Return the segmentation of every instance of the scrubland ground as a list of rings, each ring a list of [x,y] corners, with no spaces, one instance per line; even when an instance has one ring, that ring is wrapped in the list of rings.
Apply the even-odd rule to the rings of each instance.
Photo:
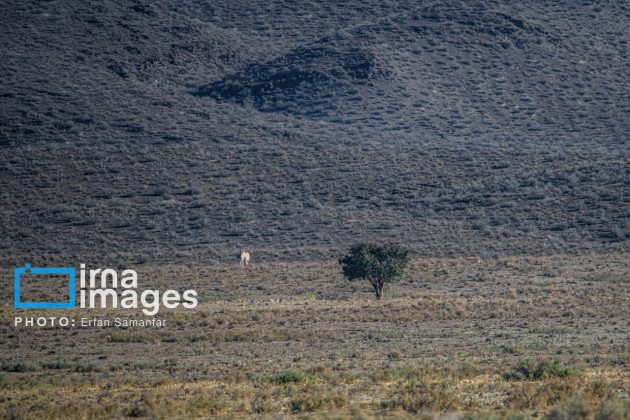
[[[298,416],[322,418],[419,417],[522,418],[545,416],[552,418],[622,418],[630,414],[630,338],[630,267],[627,253],[574,256],[510,257],[480,261],[476,259],[414,259],[402,281],[386,289],[384,301],[375,301],[366,283],[345,283],[335,262],[262,262],[244,268],[228,265],[205,266],[147,266],[139,269],[140,287],[194,288],[200,292],[200,304],[195,310],[163,310],[157,315],[168,322],[164,328],[29,328],[12,326],[14,316],[23,314],[8,307],[3,308],[1,334],[0,417],[78,417],[187,417]],[[77,309],[68,313],[39,311],[33,315],[86,317],[106,319],[143,317],[134,311]],[[11,273],[3,271],[4,282],[9,280]]]
[[[627,1],[407,1],[369,0],[336,2],[159,0],[155,1],[71,0],[7,0],[0,3],[0,257],[2,287],[0,293],[0,417],[56,418],[306,416],[323,417],[434,416],[606,418],[628,417],[630,344],[628,340],[630,227],[628,57],[630,8]],[[202,297],[196,310],[161,310],[165,328],[14,328],[13,317],[39,314],[13,310],[12,268],[27,263],[42,267],[91,266],[139,269],[140,288],[197,289]],[[386,289],[383,302],[374,301],[366,284],[345,283],[334,260],[356,241],[398,241],[410,247],[417,257],[401,283]],[[104,318],[144,316],[124,310],[41,311],[39,315]],[[240,270],[231,262],[241,247],[252,251],[254,265]]]

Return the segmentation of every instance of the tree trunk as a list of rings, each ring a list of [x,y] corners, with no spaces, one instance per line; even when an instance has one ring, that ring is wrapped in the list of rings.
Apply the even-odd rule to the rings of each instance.
[[[384,283],[382,282],[376,281],[372,281],[372,284],[377,300],[381,300],[383,295],[383,289]]]
[[[380,300],[380,295],[378,283],[374,280],[370,280],[370,282],[373,287],[374,292],[377,299],[378,300]]]

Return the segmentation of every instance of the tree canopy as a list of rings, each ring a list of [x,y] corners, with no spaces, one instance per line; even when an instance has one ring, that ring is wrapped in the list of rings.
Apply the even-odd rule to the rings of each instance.
[[[393,282],[401,277],[405,268],[409,261],[409,251],[406,247],[395,244],[382,244],[364,243],[355,245],[351,248],[349,254],[339,260],[344,275],[348,280],[352,281],[364,279],[370,282],[376,295],[377,299],[381,299],[383,295],[383,288],[386,283]]]

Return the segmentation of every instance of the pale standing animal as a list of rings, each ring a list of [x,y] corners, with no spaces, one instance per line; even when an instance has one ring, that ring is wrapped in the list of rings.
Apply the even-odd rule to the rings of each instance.
[[[250,258],[250,253],[246,251],[242,250],[240,251],[239,260],[239,265],[241,266],[245,266],[249,264]]]

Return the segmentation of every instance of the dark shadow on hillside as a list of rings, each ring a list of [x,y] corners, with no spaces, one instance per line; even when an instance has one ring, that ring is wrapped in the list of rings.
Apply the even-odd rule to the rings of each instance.
[[[261,112],[283,112],[315,118],[322,117],[334,113],[342,98],[355,95],[354,89],[359,85],[364,85],[381,73],[378,68],[376,57],[368,50],[350,46],[336,47],[325,45],[319,45],[312,47],[301,47],[269,62],[251,65],[242,71],[219,81],[200,87],[193,93],[198,96],[207,96],[216,100],[237,103],[242,105],[251,104]]]

